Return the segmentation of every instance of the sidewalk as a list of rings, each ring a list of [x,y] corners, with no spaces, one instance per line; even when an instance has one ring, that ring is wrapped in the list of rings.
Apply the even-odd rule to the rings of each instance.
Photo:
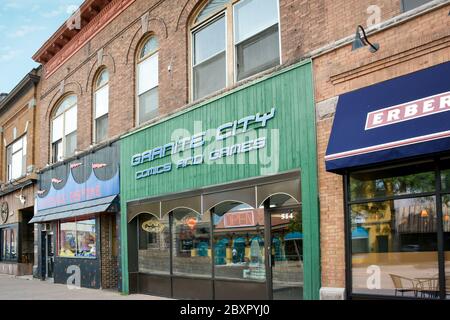
[[[50,283],[29,277],[17,277],[6,275],[0,275],[0,300],[168,300],[170,299],[160,297],[144,295],[137,295],[139,294],[125,296],[114,290],[105,290],[87,289],[83,288],[70,290],[66,285]]]

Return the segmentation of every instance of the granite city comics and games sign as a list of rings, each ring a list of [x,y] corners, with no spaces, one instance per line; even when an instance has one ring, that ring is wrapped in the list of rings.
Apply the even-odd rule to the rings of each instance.
[[[247,140],[242,142],[226,146],[219,146],[205,152],[195,152],[206,145],[208,140],[212,140],[211,143],[225,143],[226,140],[234,138],[253,130],[257,130],[266,127],[269,121],[275,117],[276,108],[272,108],[270,112],[261,114],[251,115],[229,122],[223,124],[213,130],[205,131],[167,143],[134,155],[131,158],[131,166],[134,167],[147,163],[151,164],[154,160],[171,157],[170,161],[164,164],[152,167],[136,172],[135,177],[138,180],[152,176],[166,173],[172,171],[174,168],[181,169],[191,166],[195,166],[213,162],[217,160],[248,152],[265,148],[267,139],[265,136]],[[190,153],[189,157],[182,158],[174,161],[172,157],[186,152]]]

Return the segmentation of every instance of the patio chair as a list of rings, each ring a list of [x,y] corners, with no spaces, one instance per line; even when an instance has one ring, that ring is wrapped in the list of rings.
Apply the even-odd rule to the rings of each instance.
[[[437,274],[435,277],[423,279],[417,279],[418,283],[417,284],[417,288],[422,298],[428,297],[429,298],[439,298],[439,277]]]
[[[446,274],[445,280],[446,286],[445,285],[446,291],[446,297],[449,297],[450,295],[450,274]]]
[[[399,292],[403,296],[405,292],[413,292],[415,297],[417,297],[417,284],[415,280],[410,278],[405,277],[398,275],[393,274],[389,274],[393,282],[395,290],[396,297]]]

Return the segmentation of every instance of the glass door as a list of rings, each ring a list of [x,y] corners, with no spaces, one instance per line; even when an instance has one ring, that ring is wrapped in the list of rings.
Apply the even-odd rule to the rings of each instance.
[[[277,300],[299,300],[303,299],[303,241],[302,216],[300,208],[296,207],[294,208],[269,210],[270,232],[271,245],[267,247],[268,251],[269,277],[270,277],[269,292],[270,298]]]
[[[53,237],[53,233],[47,233],[46,236],[46,270],[47,272],[46,277],[49,278],[53,278],[54,262],[54,252]]]

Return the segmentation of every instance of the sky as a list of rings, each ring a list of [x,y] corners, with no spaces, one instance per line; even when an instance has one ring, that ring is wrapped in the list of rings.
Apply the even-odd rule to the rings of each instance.
[[[9,93],[29,71],[38,66],[31,58],[44,43],[70,16],[81,4],[84,0],[0,0],[0,92]]]

